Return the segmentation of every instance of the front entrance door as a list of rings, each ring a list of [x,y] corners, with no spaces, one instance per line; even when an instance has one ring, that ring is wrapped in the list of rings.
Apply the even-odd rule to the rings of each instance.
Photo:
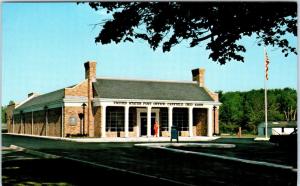
[[[140,132],[141,136],[143,136],[147,135],[147,113],[145,112],[140,112],[140,118],[141,134]],[[153,112],[151,114],[151,135],[154,135],[154,131],[153,128],[156,118],[156,114],[157,113]]]

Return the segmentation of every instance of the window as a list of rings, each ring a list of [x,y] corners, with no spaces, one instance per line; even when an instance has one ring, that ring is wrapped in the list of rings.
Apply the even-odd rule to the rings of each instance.
[[[124,108],[122,107],[107,107],[106,114],[106,131],[118,132],[119,131],[124,131]]]
[[[136,113],[134,111],[135,108],[129,108],[129,131],[133,131],[134,125],[134,120]]]
[[[161,108],[160,111],[161,116],[160,127],[161,127],[160,130],[163,131],[168,131],[168,109],[166,108]]]
[[[181,131],[188,131],[188,109],[184,108],[174,108],[173,111],[173,125],[178,127],[178,130]]]

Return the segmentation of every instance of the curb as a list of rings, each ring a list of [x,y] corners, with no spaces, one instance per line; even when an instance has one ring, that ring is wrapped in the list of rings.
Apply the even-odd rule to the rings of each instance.
[[[69,138],[64,137],[64,138],[61,137],[45,136],[30,135],[24,134],[7,133],[4,135],[16,136],[27,137],[45,139],[52,140],[65,141],[81,143],[123,143],[130,142],[128,143],[151,142],[169,142],[171,138],[167,137],[158,138],[153,137],[147,138],[108,138]],[[221,137],[213,137],[195,138],[183,137],[179,137],[180,140],[186,142],[192,142],[190,141],[197,142],[202,142],[213,141],[220,138]]]
[[[143,143],[141,144],[134,144],[134,146],[139,147],[187,147],[185,146],[192,147],[210,148],[219,148],[223,149],[228,148],[234,148],[237,146],[234,144],[230,144],[212,143]]]
[[[27,153],[37,156],[48,159],[54,159],[61,158],[61,156],[59,156],[51,154],[41,152],[29,149],[28,149],[21,147],[13,145],[9,145],[11,146],[9,148],[13,150],[26,152]]]

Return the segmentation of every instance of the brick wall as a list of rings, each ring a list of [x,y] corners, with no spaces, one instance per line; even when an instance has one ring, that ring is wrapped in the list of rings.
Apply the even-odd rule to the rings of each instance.
[[[179,131],[179,136],[185,137],[189,137],[189,131]]]
[[[207,88],[205,86],[205,69],[198,68],[200,69],[196,69],[192,70],[193,80],[193,81],[197,81],[197,82],[199,86],[204,88],[211,98],[216,102],[220,101],[219,100],[219,96],[218,93],[215,93],[211,91]],[[219,133],[219,114],[218,110],[215,114],[216,114],[215,125],[215,132],[218,133]],[[200,128],[199,126],[197,127],[193,127],[193,130],[194,132],[197,131],[199,132]],[[214,117],[213,115],[212,117]]]
[[[218,134],[219,134],[219,109],[216,109],[215,112],[215,133]]]
[[[101,107],[94,107],[94,137],[101,137]]]
[[[83,124],[83,118],[81,121],[78,114],[83,113],[83,108],[81,107],[65,107],[64,110],[64,132],[67,137],[68,134],[75,135],[80,134],[83,130],[84,128],[84,133],[87,134],[88,132],[88,131],[87,116],[86,118],[87,112],[85,108],[84,127]],[[76,124],[74,124],[74,125],[70,123],[70,117],[73,116],[76,118]]]
[[[57,108],[53,109],[50,109],[48,112],[48,123],[47,130],[48,136],[55,136],[60,137],[61,135],[61,108]]]
[[[193,81],[197,81],[197,82],[200,87],[204,87],[205,79],[205,69],[201,68],[197,69],[192,70]]]
[[[137,126],[134,126],[133,129],[133,131],[129,131],[129,137],[137,137]]]
[[[96,81],[96,62],[90,61],[89,61],[84,64],[85,68],[85,78],[88,79],[88,102],[87,107],[88,111],[87,118],[89,124],[88,127],[89,133],[89,137],[94,137],[94,116],[92,112],[93,109],[92,100],[94,96],[93,95],[93,88],[92,83]]]
[[[87,62],[84,64],[85,68],[85,81],[77,85],[72,88],[65,88],[65,96],[83,96],[88,98],[88,101],[86,109],[87,111],[85,114],[85,131],[86,129],[88,130],[84,132],[90,137],[94,137],[95,133],[94,128],[94,118],[92,105],[93,93],[92,82],[95,80],[96,76],[96,62]],[[77,129],[73,126],[69,127],[70,126],[66,125],[66,130],[70,130],[70,134],[73,134],[73,132],[78,133]],[[65,120],[63,121],[67,122],[69,121]],[[79,129],[79,134],[80,132],[80,127]]]
[[[22,122],[21,119],[21,115],[19,114],[15,114],[14,117],[14,131],[12,131],[12,124],[10,128],[11,132],[19,134],[30,134],[41,136],[46,136],[46,122],[45,113],[44,109],[39,111],[29,112],[22,113]],[[48,112],[47,136],[61,136],[61,108],[57,108],[53,109],[49,109]]]
[[[107,131],[106,133],[106,137],[125,137],[125,131],[113,132],[111,132]],[[133,127],[133,131],[129,131],[129,137],[136,137],[137,135],[137,127]]]
[[[170,137],[170,132],[168,131],[161,131],[161,136],[164,137]]]
[[[91,79],[91,80],[96,78],[96,62],[92,61],[89,61],[84,64],[85,70],[85,79]]]
[[[193,135],[196,136],[207,136],[207,109],[198,108],[194,108],[193,111]]]
[[[210,96],[211,96],[214,101],[219,101],[219,94],[214,92],[209,91]]]
[[[86,80],[78,84],[72,88],[65,88],[65,96],[83,96],[87,97],[88,95],[88,81]]]
[[[21,122],[21,118],[20,114],[16,114],[15,116],[14,114],[14,120],[13,133],[21,134],[22,128]]]
[[[11,104],[9,105],[8,105],[6,110],[7,124],[7,128],[9,133],[12,133],[13,131],[13,125],[12,127],[13,119],[13,110],[14,110],[16,105],[15,104]]]
[[[39,110],[41,111],[34,111],[33,114],[33,135],[45,136],[46,134],[46,128],[45,111],[43,110]]]
[[[29,113],[24,113],[23,116],[23,121],[24,131],[21,132],[24,134],[32,134],[32,117],[31,112]]]

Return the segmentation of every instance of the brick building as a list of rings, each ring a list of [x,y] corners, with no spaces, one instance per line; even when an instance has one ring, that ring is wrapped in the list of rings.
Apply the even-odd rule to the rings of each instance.
[[[73,136],[104,137],[148,137],[153,136],[153,125],[155,121],[159,121],[159,136],[169,136],[171,127],[173,125],[177,126],[180,136],[211,136],[215,133],[219,133],[218,115],[219,103],[217,94],[210,91],[204,86],[204,81],[205,69],[196,69],[192,70],[193,81],[188,82],[166,81],[134,80],[126,79],[96,78],[96,62],[87,62],[84,64],[85,70],[85,80],[75,85],[44,94],[40,95],[33,93],[28,94],[28,98],[22,102],[18,104],[13,103],[9,105],[6,113],[9,133],[27,134],[45,136],[53,136],[64,137]]]

